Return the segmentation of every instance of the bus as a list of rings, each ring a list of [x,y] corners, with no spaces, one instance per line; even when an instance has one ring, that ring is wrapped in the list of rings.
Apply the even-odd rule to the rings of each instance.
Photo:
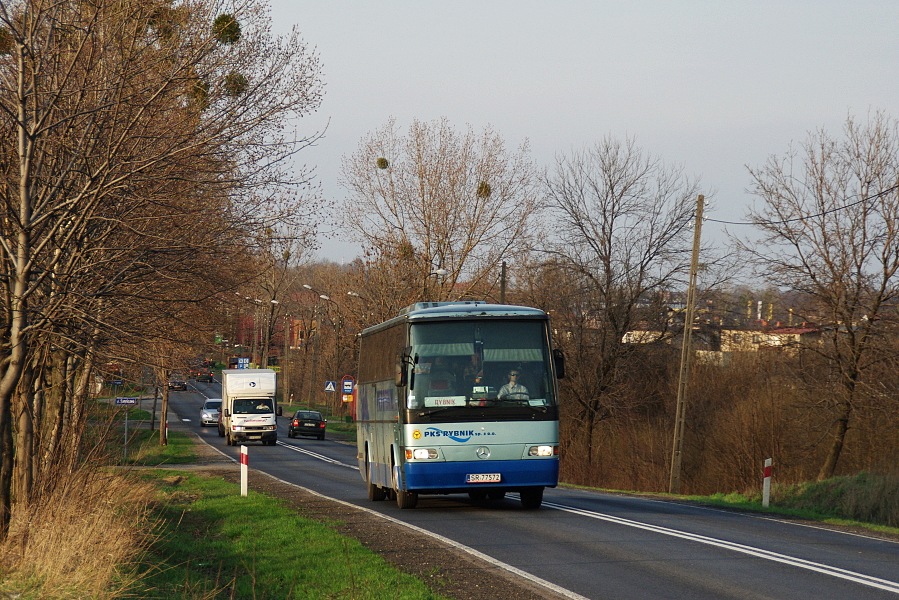
[[[371,501],[394,498],[401,509],[414,508],[421,494],[445,494],[466,493],[475,501],[503,499],[507,492],[519,494],[522,507],[535,510],[542,504],[544,488],[557,486],[559,469],[559,420],[557,379],[564,376],[564,356],[552,347],[548,314],[536,308],[491,304],[480,301],[422,302],[407,307],[396,317],[361,331],[356,395],[357,459]]]

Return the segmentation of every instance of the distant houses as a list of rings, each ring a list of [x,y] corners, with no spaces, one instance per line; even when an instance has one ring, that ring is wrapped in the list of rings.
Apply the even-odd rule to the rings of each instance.
[[[796,356],[803,347],[808,347],[819,342],[821,338],[821,328],[813,326],[801,326],[799,327],[780,327],[725,329],[720,329],[720,351],[725,352],[781,352],[790,356]]]
[[[776,325],[770,327],[764,320],[747,326],[733,326],[727,327],[706,323],[695,325],[692,340],[693,350],[702,354],[704,362],[725,364],[727,355],[738,353],[778,352],[788,356],[797,356],[802,348],[807,348],[820,343],[822,329],[818,325],[804,324],[797,327]],[[663,343],[678,346],[682,345],[682,329],[675,324],[672,328],[664,331],[650,328],[636,328],[626,333],[621,342],[628,344],[644,344]],[[719,352],[723,356],[714,356]]]

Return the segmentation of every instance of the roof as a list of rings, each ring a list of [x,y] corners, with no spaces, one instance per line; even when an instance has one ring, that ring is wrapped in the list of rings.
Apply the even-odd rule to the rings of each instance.
[[[388,320],[365,329],[360,335],[365,336],[403,321],[411,322],[433,320],[468,319],[483,317],[489,318],[530,319],[548,320],[547,312],[536,308],[515,305],[493,304],[482,301],[452,301],[450,302],[421,302],[413,304],[401,310],[399,315]]]

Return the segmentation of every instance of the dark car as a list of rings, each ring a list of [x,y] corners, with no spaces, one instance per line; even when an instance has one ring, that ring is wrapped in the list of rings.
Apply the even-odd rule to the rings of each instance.
[[[168,390],[176,390],[187,391],[187,383],[185,380],[178,378],[174,378],[169,380],[168,385]]]
[[[196,377],[196,382],[204,382],[211,383],[214,381],[213,376],[211,371],[207,370],[201,370]]]
[[[321,440],[325,439],[325,430],[327,421],[323,417],[321,413],[317,411],[307,410],[298,410],[293,416],[288,427],[288,437],[293,438],[299,435],[314,436]]]

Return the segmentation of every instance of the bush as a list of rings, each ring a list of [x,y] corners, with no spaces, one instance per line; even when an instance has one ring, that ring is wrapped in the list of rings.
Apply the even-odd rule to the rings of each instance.
[[[864,472],[852,476],[837,477],[820,482],[809,482],[791,485],[775,486],[772,495],[772,502],[781,507],[810,511],[839,518],[883,525],[891,527],[899,527],[899,475],[880,475]]]
[[[0,547],[0,561],[4,574],[0,590],[0,595],[48,598],[68,598],[89,597],[99,599],[120,597],[136,584],[136,575],[119,571],[118,566],[136,563],[147,547],[158,524],[151,515],[150,509],[155,499],[155,489],[150,485],[139,482],[135,477],[91,467],[82,467],[71,474],[59,477],[57,485],[38,493],[31,502],[14,504],[9,537]]]

